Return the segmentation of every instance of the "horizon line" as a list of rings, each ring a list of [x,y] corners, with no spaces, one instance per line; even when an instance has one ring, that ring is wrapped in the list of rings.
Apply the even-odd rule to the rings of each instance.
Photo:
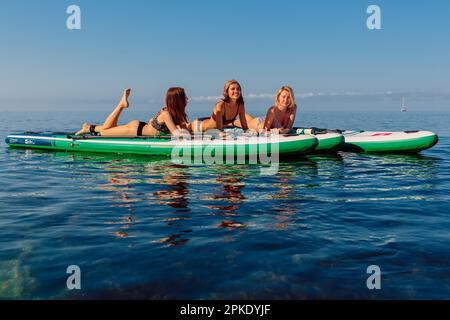
[[[421,99],[425,98],[432,99],[450,99],[450,92],[435,92],[420,90],[422,91],[387,91],[365,92],[348,91],[344,92],[316,92],[296,93],[294,98],[304,100],[316,98],[327,98],[331,97],[338,98],[362,98],[366,97],[389,98],[399,98],[403,97],[413,99]],[[99,102],[115,100],[118,98],[116,97],[112,98],[88,97],[67,97],[69,98],[58,97],[48,98],[38,97],[0,98],[0,101],[12,101],[16,102],[25,101],[59,101],[63,100],[74,101],[84,101]],[[249,100],[274,100],[276,93],[250,93],[248,94],[244,94],[244,99]],[[206,96],[193,96],[189,97],[191,101],[200,103],[203,102],[211,102],[220,101],[223,97],[220,95],[210,95]],[[159,98],[142,98],[134,101],[149,103],[159,103],[165,99],[161,97]]]

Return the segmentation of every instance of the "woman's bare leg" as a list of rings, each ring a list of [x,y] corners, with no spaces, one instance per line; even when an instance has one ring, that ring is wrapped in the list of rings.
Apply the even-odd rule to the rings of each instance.
[[[201,121],[197,120],[194,120],[190,123],[188,125],[188,130],[192,133],[201,132]]]
[[[255,131],[258,131],[263,128],[264,124],[263,122],[261,125],[259,118],[253,118],[252,120],[247,122],[248,124],[249,129],[251,129]]]
[[[124,108],[128,108],[129,105],[128,98],[131,92],[131,88],[127,88],[124,92],[120,101],[116,108],[111,113],[106,119],[103,125],[99,125],[95,126],[95,132],[101,132],[102,130],[106,130],[117,126],[119,117],[121,113]],[[77,135],[90,132],[90,124],[86,123],[84,123],[81,130],[80,130],[75,134]]]
[[[204,132],[210,129],[212,129],[216,128],[216,124],[215,121],[209,118],[203,118],[202,120],[196,119],[191,122],[188,126],[188,130],[192,133],[201,132],[199,133]]]
[[[107,129],[102,129],[99,131],[102,137],[103,136],[136,136],[138,125],[139,127],[139,120],[134,120],[125,125],[117,126]],[[102,126],[97,126],[95,131],[99,130],[97,128]]]
[[[75,133],[75,135],[79,135],[84,133],[88,133],[89,131],[90,125],[87,123],[83,123],[82,127],[79,131]]]
[[[117,126],[118,120],[121,113],[123,109],[128,108],[129,105],[128,98],[131,92],[131,88],[129,88],[124,91],[121,100],[117,106],[113,111],[106,119],[102,126],[97,129],[96,127],[96,132],[101,132],[99,131],[104,130],[112,128]]]
[[[258,118],[254,118],[250,115],[246,113],[246,118],[249,129],[254,129],[255,131],[258,123]],[[242,128],[241,122],[240,119],[236,119],[233,123],[234,126]]]
[[[212,129],[216,129],[217,128],[217,124],[216,123],[213,119],[209,118],[202,121],[200,121],[200,125],[199,127],[201,131],[201,132],[205,132]]]

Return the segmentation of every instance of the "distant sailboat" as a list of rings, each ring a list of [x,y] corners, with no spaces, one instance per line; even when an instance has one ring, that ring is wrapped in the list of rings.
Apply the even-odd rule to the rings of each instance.
[[[402,100],[402,102],[400,111],[402,112],[406,112],[407,110],[405,103],[405,98],[403,95]]]

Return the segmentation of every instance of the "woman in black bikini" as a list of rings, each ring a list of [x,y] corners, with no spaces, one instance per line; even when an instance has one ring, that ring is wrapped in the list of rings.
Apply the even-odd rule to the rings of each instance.
[[[195,120],[191,123],[193,130],[191,131],[199,131],[204,132],[211,129],[216,129],[221,130],[227,126],[234,126],[238,116],[241,122],[241,127],[245,130],[249,129],[246,121],[244,100],[241,93],[241,86],[235,79],[225,82],[223,94],[224,98],[218,103],[216,105],[210,118]]]
[[[117,124],[122,110],[129,107],[128,98],[132,89],[126,89],[123,94],[122,98],[118,105],[105,121],[102,125],[91,125],[84,123],[82,129],[75,134],[78,135],[85,133],[97,134],[98,132],[102,136],[149,136],[165,134],[177,134],[183,129],[188,129],[188,123],[185,111],[188,99],[183,88],[175,87],[168,90],[166,96],[166,106],[159,111],[155,117],[150,119],[149,123],[142,122],[138,120],[134,120],[125,125],[118,126]]]

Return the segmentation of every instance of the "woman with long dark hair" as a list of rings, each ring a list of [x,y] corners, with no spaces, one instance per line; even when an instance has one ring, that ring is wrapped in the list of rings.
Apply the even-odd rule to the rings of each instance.
[[[84,123],[82,129],[75,134],[79,135],[84,133],[99,134],[102,136],[149,136],[167,134],[177,134],[180,130],[188,128],[188,122],[185,110],[187,105],[188,99],[183,88],[177,87],[168,89],[165,100],[166,104],[148,123],[142,122],[138,120],[133,120],[127,124],[118,126],[118,122],[121,112],[130,106],[128,101],[131,91],[129,88],[125,90],[120,102],[110,115],[106,119],[103,125],[92,125]]]

